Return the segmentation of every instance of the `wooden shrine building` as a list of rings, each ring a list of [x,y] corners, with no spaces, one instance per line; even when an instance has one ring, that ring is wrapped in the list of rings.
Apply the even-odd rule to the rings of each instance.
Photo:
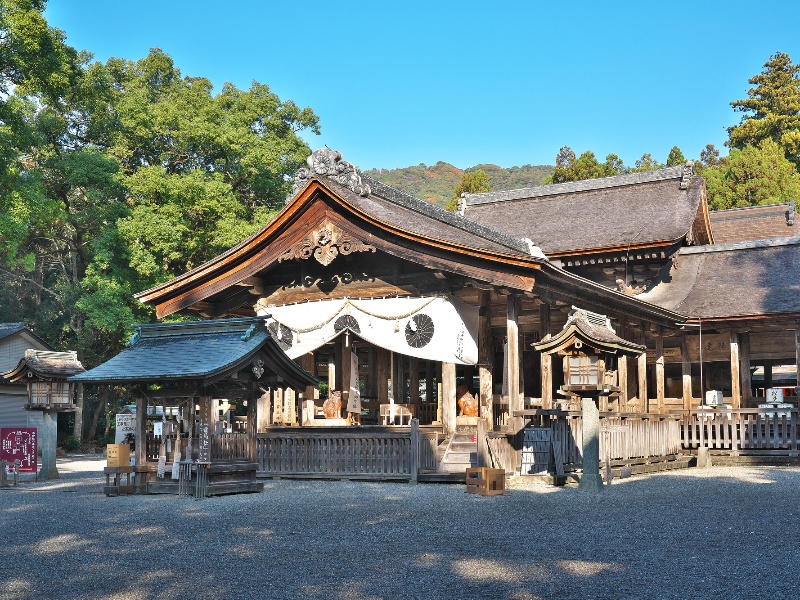
[[[139,493],[178,493],[182,479],[186,485],[185,492],[200,496],[260,490],[261,486],[256,480],[257,463],[255,433],[259,418],[269,414],[271,397],[290,397],[293,392],[317,383],[316,379],[289,360],[266,329],[264,318],[253,317],[191,322],[137,325],[127,348],[107,362],[72,378],[72,382],[125,385],[132,389],[137,398],[136,410],[135,487]],[[247,427],[244,431],[228,430],[218,420],[220,403],[231,405],[240,403],[247,408]],[[195,489],[199,480],[205,486],[201,493]],[[178,464],[182,461],[187,471],[182,475]]]
[[[494,443],[494,463],[519,468],[518,433],[530,411],[577,410],[577,403],[558,393],[564,378],[561,356],[534,348],[563,328],[573,307],[605,316],[618,337],[643,350],[638,356],[620,356],[613,374],[620,390],[601,399],[600,412],[653,419],[674,433],[678,418],[702,404],[705,390],[720,389],[730,404],[744,408],[750,395],[748,343],[754,365],[767,366],[772,360],[800,362],[800,305],[797,239],[788,238],[741,245],[715,244],[702,178],[695,175],[692,164],[625,176],[505,192],[464,196],[456,215],[364,176],[334,150],[316,150],[299,173],[283,210],[256,234],[200,267],[136,296],[156,308],[159,318],[178,313],[216,320],[262,317],[277,348],[324,385],[305,384],[292,402],[280,399],[256,430],[261,476],[334,472],[348,476],[417,476],[383,459],[406,453],[404,442],[375,462],[374,450],[390,438],[366,438],[367,427],[410,426],[419,470],[437,469],[458,453],[458,434],[471,428],[510,436],[506,445]],[[713,359],[722,363],[702,369],[712,352],[704,346],[719,342]],[[450,440],[443,457],[434,450],[439,439]],[[272,459],[302,455],[318,461],[304,462]],[[357,456],[333,467],[330,456]],[[469,451],[464,462],[451,465],[454,472],[473,462]],[[324,462],[316,448],[326,434]],[[418,441],[435,432],[433,447]],[[780,279],[784,287],[776,295],[771,288]]]

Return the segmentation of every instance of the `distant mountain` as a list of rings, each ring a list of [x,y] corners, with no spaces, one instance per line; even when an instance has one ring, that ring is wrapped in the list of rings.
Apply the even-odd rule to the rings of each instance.
[[[423,164],[397,169],[373,169],[365,171],[366,174],[381,182],[399,189],[416,197],[444,207],[449,200],[464,171],[450,164],[440,161],[429,167]],[[482,168],[487,174],[492,191],[508,190],[541,185],[545,178],[553,173],[555,167],[546,165],[526,165],[519,167],[504,168],[491,164],[482,164],[466,169],[470,171]]]

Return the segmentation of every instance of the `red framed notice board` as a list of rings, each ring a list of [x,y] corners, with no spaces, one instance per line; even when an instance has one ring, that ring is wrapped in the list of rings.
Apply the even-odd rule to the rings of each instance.
[[[12,464],[16,460],[20,460],[19,472],[29,472],[36,473],[37,469],[37,432],[36,428],[28,427],[22,428],[0,428],[0,460],[5,460]]]

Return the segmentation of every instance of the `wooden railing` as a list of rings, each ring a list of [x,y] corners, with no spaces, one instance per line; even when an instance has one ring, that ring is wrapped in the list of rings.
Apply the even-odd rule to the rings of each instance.
[[[211,457],[212,463],[215,461],[248,460],[249,456],[249,437],[247,433],[220,433],[211,436]]]
[[[273,428],[257,435],[257,454],[259,476],[270,476],[369,479],[395,479],[415,481],[420,472],[436,470],[437,432],[421,431],[417,426],[405,427],[364,427],[353,430],[345,428],[314,430],[307,428]]]
[[[609,449],[611,461],[615,464],[622,464],[645,461],[654,462],[673,459],[681,450],[681,428],[679,415],[600,412],[600,458],[604,461]],[[580,411],[538,410],[523,410],[526,426],[551,428],[552,443],[556,448],[566,471],[582,468],[582,419]],[[487,443],[492,461],[497,468],[503,468],[508,472],[518,472],[520,467],[520,457],[522,446],[522,431],[515,433],[491,432],[487,434]]]
[[[695,450],[702,446],[721,453],[738,454],[772,454],[798,456],[798,435],[800,427],[800,413],[795,409],[736,409],[722,408],[699,411],[691,411],[682,418],[681,429],[682,446],[686,450]]]

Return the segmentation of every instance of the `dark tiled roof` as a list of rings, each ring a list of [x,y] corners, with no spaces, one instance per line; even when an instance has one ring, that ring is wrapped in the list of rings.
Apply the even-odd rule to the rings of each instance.
[[[760,316],[800,313],[800,237],[758,241],[741,242],[682,248],[678,254],[676,264],[654,289],[637,297],[641,299],[695,318],[719,318],[745,316]]]
[[[0,340],[5,338],[27,328],[24,323],[18,322],[20,323],[0,323]]]
[[[348,200],[363,210],[385,222],[406,230],[411,230],[436,239],[484,249],[531,256],[530,246],[525,240],[487,227],[430,203],[414,197],[361,173],[361,179],[371,187],[371,196],[363,197],[334,182],[331,182]]]
[[[64,379],[85,371],[83,366],[78,359],[76,351],[61,352],[42,350],[27,349],[19,364],[11,371],[4,375],[6,379],[15,380],[23,376],[29,371],[38,377],[44,379],[56,378]]]
[[[301,380],[313,385],[317,381],[291,361],[274,341],[266,329],[263,318],[240,318],[178,323],[167,323],[135,325],[136,331],[126,349],[105,363],[71,379],[72,381],[115,382],[146,382],[183,380],[212,381],[217,377],[243,366],[262,349],[276,360],[278,374],[289,380]]]
[[[704,182],[701,177],[684,176],[684,166],[679,166],[642,173],[499,192],[465,196],[464,215],[490,228],[499,230],[513,236],[529,238],[548,255],[659,242],[675,242],[690,233],[703,197]]]
[[[770,205],[741,208],[710,212],[709,214],[715,243],[721,243],[781,237],[789,237],[800,236],[800,220],[796,214],[795,202]]]

